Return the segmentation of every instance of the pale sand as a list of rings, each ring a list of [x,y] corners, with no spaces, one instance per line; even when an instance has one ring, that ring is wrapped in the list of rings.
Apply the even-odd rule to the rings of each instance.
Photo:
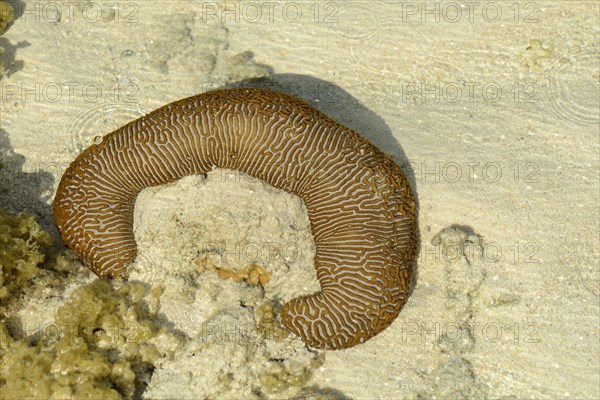
[[[63,169],[93,139],[158,106],[231,81],[274,74],[281,87],[304,98],[330,116],[360,132],[406,167],[418,196],[421,246],[416,287],[401,315],[391,327],[367,343],[345,351],[329,352],[307,386],[335,389],[352,399],[437,397],[598,399],[599,395],[599,201],[598,4],[584,1],[490,2],[463,8],[459,17],[455,2],[428,3],[434,14],[421,14],[423,3],[351,2],[273,2],[257,17],[255,3],[244,3],[225,16],[225,23],[201,9],[210,2],[143,2],[118,3],[117,13],[111,2],[101,3],[102,18],[95,22],[94,9],[57,3],[63,12],[60,22],[52,22],[54,10],[33,1],[4,36],[5,55],[16,60],[11,74],[0,82],[3,154],[10,145],[17,156],[26,158],[10,199],[2,195],[3,206],[36,212],[50,227],[49,203]],[[264,297],[284,299],[314,290],[316,282],[311,263],[313,246],[300,199],[253,181],[217,172],[206,181],[192,177],[170,186],[145,192],[136,205],[136,233],[142,255],[132,279],[162,283],[171,288],[163,297],[163,317],[192,337],[207,318],[250,322],[250,315],[239,310],[240,299],[256,302]],[[192,341],[208,358],[195,362],[184,356],[157,372],[151,387],[153,397],[243,393],[252,363],[266,363],[264,356],[303,348],[290,338],[287,349],[265,349],[253,359],[246,346],[218,338],[205,347]],[[238,243],[249,252],[233,251],[227,259],[215,259],[231,267],[243,267],[255,249],[274,276],[263,294],[205,273],[194,276],[196,258],[219,240],[233,250]],[[235,372],[230,393],[212,386],[211,366],[229,356]],[[286,256],[265,256],[265,246],[291,247]],[[30,319],[43,319],[49,310],[32,306]],[[171,373],[189,373],[185,382]],[[503,14],[494,24],[496,10]]]

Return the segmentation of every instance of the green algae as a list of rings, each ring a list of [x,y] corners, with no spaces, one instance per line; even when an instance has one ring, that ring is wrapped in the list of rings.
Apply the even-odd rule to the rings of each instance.
[[[4,32],[9,23],[13,20],[14,16],[14,10],[11,4],[5,1],[0,0],[0,36]],[[0,58],[0,79],[3,75],[5,70],[4,65]],[[4,48],[0,47],[0,57],[5,50]]]
[[[278,316],[281,310],[281,305],[271,300],[267,300],[258,307],[255,312],[259,319],[257,323],[257,330],[264,338],[278,341],[282,340],[289,336],[289,331],[284,328],[278,320]]]
[[[262,372],[259,376],[259,380],[263,391],[270,394],[278,394],[295,387],[300,388],[304,387],[313,375],[313,371],[323,365],[324,361],[323,357],[315,357],[308,363],[292,362],[270,363]]]
[[[0,34],[2,34],[8,25],[14,18],[14,10],[11,4],[5,1],[0,1]]]
[[[60,341],[53,349],[47,349],[42,344],[32,345],[23,340],[15,341],[6,347],[0,356],[2,363],[0,369],[0,387],[2,398],[44,398],[51,399],[75,397],[80,398],[90,398],[117,399],[121,397],[117,391],[112,388],[108,379],[111,374],[111,363],[106,355],[94,351],[80,338],[76,337],[69,341]]]
[[[42,229],[33,216],[26,213],[20,213],[13,217],[0,207],[0,313],[4,312],[8,303],[15,299],[16,295],[36,276],[41,272],[39,266],[45,259],[45,253],[52,243],[51,235]]]
[[[153,320],[160,291],[153,289],[147,294],[143,285],[135,283],[110,282],[103,280],[98,280],[73,291],[67,302],[58,309],[55,316],[55,323],[62,334],[58,341],[52,337],[44,337],[36,343],[31,343],[25,339],[16,340],[11,337],[4,325],[0,322],[0,397],[5,398],[98,398],[107,399],[132,398],[136,392],[143,390],[156,363],[163,359],[171,357],[181,344],[181,340],[165,327],[158,326]]]

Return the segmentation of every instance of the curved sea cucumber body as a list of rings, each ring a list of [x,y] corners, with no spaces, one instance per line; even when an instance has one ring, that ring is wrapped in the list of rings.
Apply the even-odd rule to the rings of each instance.
[[[64,241],[79,257],[84,264],[99,276],[120,277],[137,255],[133,231],[133,208],[138,192],[147,187],[168,183],[189,175],[206,173],[217,167],[239,170],[299,196],[305,202],[316,248],[315,267],[322,291],[284,303],[281,315],[284,326],[315,348],[342,349],[361,343],[382,331],[395,319],[409,295],[412,269],[416,254],[416,206],[410,187],[401,169],[387,156],[356,133],[340,125],[304,102],[288,95],[262,89],[230,89],[213,91],[171,103],[112,132],[80,154],[63,175],[53,204],[55,220]]]

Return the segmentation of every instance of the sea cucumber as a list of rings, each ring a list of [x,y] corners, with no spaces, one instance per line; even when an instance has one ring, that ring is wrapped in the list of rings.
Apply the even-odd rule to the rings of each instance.
[[[355,132],[339,124],[301,100],[275,91],[254,88],[217,90],[180,100],[164,106],[108,134],[80,154],[67,169],[60,182],[53,204],[55,222],[66,245],[78,255],[83,264],[101,277],[124,277],[127,265],[136,258],[136,245],[132,228],[134,203],[139,192],[144,188],[168,183],[192,174],[204,174],[218,167],[238,170],[299,196],[305,203],[316,248],[315,267],[321,291],[311,295],[295,298],[283,305],[281,313],[283,325],[309,345],[325,349],[344,349],[366,341],[390,325],[408,298],[417,246],[416,204],[408,182],[402,170],[386,155]]]

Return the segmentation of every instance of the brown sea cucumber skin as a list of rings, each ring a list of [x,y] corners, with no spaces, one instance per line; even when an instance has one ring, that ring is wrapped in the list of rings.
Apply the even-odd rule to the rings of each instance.
[[[417,245],[416,206],[408,181],[402,171],[390,158],[353,131],[337,123],[304,102],[291,96],[264,89],[229,89],[209,92],[171,103],[112,132],[80,154],[62,176],[53,204],[55,221],[66,245],[78,255],[83,264],[99,276],[122,277],[136,256],[136,245],[133,232],[133,210],[137,194],[144,188],[172,182],[189,175],[206,173],[217,167],[238,170],[299,196],[305,203],[316,248],[315,265],[321,292],[293,299],[284,305],[281,313],[284,326],[311,346],[327,349],[344,349],[366,341],[391,324],[408,298]]]

